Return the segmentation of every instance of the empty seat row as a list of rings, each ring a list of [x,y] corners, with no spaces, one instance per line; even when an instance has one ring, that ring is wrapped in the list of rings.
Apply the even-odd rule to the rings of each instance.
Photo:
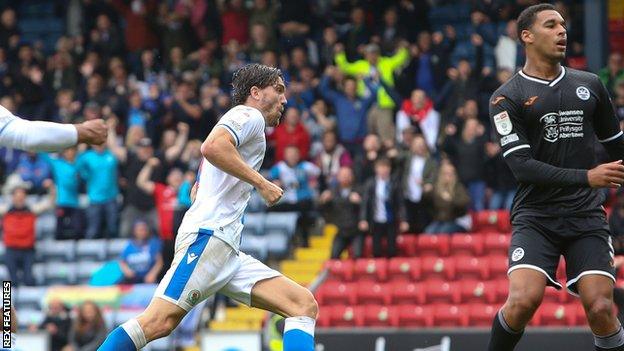
[[[417,258],[413,257],[397,257],[389,259],[382,258],[378,259],[338,260],[330,260],[325,263],[325,267],[328,271],[328,279],[348,282],[372,280],[382,282],[390,280],[398,280],[417,281],[431,279],[448,280],[452,281],[456,279],[479,279],[483,280],[494,279],[507,276],[508,261],[506,256],[497,255],[489,257],[473,257],[469,256],[447,257],[438,258],[434,257]]]
[[[38,286],[44,285],[63,284],[69,285],[74,284],[85,284],[89,282],[93,273],[100,268],[105,263],[96,261],[82,261],[78,262],[55,262],[52,264],[37,263],[33,265],[33,275],[35,282]],[[5,265],[0,265],[0,278],[4,280],[9,280],[9,272]]]
[[[324,306],[328,305],[379,304],[412,304],[447,303],[455,304],[466,303],[485,303],[490,304],[503,303],[508,296],[508,281],[504,279],[488,281],[470,280],[455,282],[431,281],[416,283],[399,281],[388,283],[367,282],[349,283],[327,281],[314,293],[320,305]],[[559,290],[552,288],[546,288],[543,301],[557,303],[566,303],[573,300],[565,289]]]
[[[488,233],[488,235],[480,235],[460,233],[450,235],[446,234],[430,235],[424,234],[416,235],[404,234],[397,237],[397,249],[400,256],[416,256],[420,257],[431,256],[442,257],[466,254],[476,256],[496,254],[507,255],[511,236],[504,233]]]
[[[494,317],[501,305],[476,303],[463,305],[437,304],[424,306],[415,304],[391,305],[373,305],[361,306],[343,305],[321,308],[317,324],[320,327],[403,327],[473,327],[477,326],[486,327],[491,326]],[[536,312],[529,325],[536,326],[571,326],[586,325],[584,311],[580,303],[568,304],[559,304],[545,302]]]
[[[120,238],[116,239],[93,239],[71,240],[40,240],[35,243],[35,253],[37,262],[70,262],[78,260],[93,260],[102,261],[108,259],[117,259],[128,244],[129,239],[125,238]]]

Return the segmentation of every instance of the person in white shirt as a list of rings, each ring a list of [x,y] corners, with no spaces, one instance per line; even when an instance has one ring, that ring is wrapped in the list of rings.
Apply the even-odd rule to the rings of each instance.
[[[150,304],[142,314],[115,329],[98,350],[105,351],[131,351],[143,348],[148,342],[169,335],[188,312],[202,300],[218,292],[251,306],[267,310],[285,316],[284,351],[314,351],[313,335],[318,306],[312,294],[306,289],[255,259],[239,251],[244,211],[254,187],[270,207],[276,204],[284,194],[282,189],[262,176],[258,171],[262,163],[266,147],[265,126],[278,126],[286,102],[284,81],[280,70],[259,64],[249,64],[234,73],[232,81],[233,88],[232,101],[235,106],[222,117],[201,146],[203,158],[192,193],[193,203],[184,218],[178,232],[173,263],[160,283]]]
[[[29,151],[44,152],[59,151],[75,145],[79,143],[96,144],[97,145],[105,142],[107,135],[107,129],[105,123],[101,119],[88,121],[78,124],[65,124],[41,121],[31,121],[20,118],[16,116],[3,106],[0,106],[0,147],[6,147],[19,149]]]

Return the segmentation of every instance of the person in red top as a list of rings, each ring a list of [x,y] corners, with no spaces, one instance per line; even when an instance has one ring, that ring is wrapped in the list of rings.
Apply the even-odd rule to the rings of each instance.
[[[279,124],[274,130],[274,132],[269,137],[275,148],[275,163],[284,160],[284,150],[289,146],[296,146],[299,150],[300,158],[303,160],[307,160],[309,156],[310,142],[310,136],[304,124],[301,121],[299,109],[290,106],[285,112],[284,123]]]
[[[163,263],[165,267],[172,262],[175,239],[175,234],[173,230],[174,212],[178,205],[178,192],[183,181],[183,174],[181,170],[177,168],[171,169],[166,179],[167,184],[152,181],[151,176],[154,168],[160,165],[160,160],[155,157],[151,157],[147,162],[138,175],[136,181],[138,187],[147,193],[153,195],[158,215],[160,228],[160,237],[162,241],[162,249]]]
[[[228,0],[226,2],[225,9],[221,15],[222,29],[222,41],[223,45],[227,45],[232,40],[236,40],[241,45],[247,44],[249,40],[249,17],[243,5],[244,5],[242,0]]]
[[[152,49],[158,47],[158,39],[149,26],[148,19],[151,13],[156,12],[157,0],[135,1],[113,0],[112,3],[116,10],[121,13],[126,23],[125,30],[125,41],[127,50],[132,53],[145,49]]]
[[[15,286],[26,285],[31,286],[35,285],[32,269],[35,258],[35,241],[36,237],[35,224],[38,215],[54,208],[55,198],[55,188],[50,180],[44,181],[44,187],[48,189],[50,195],[29,206],[26,202],[27,194],[30,184],[22,181],[19,177],[9,178],[5,187],[6,192],[11,194],[11,202],[0,207],[0,216],[2,216],[3,242],[6,248],[5,263],[9,271],[11,280]]]

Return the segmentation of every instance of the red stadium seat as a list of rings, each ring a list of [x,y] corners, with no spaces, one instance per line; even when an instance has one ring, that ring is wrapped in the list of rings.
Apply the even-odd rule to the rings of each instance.
[[[460,256],[455,258],[456,270],[457,279],[470,279],[485,280],[489,278],[490,274],[489,270],[489,266],[487,258],[482,258],[467,256]]]
[[[485,255],[503,255],[507,256],[510,244],[511,236],[506,234],[493,234],[485,237],[484,247],[484,251]]]
[[[366,281],[361,282],[357,283],[356,288],[357,304],[376,304],[389,305],[391,302],[391,292],[389,288],[386,284]]]
[[[421,263],[420,259],[416,258],[395,257],[390,259],[388,265],[388,280],[393,281],[416,281],[420,279],[421,275]]]
[[[509,290],[509,283],[508,279],[504,278],[496,281],[496,301],[500,303],[503,303],[507,298]]]
[[[492,325],[493,318],[498,312],[501,306],[500,305],[480,304],[467,304],[468,314],[468,323],[467,321],[469,327],[475,327],[479,326],[488,327]]]
[[[372,236],[370,235],[366,235],[365,238],[364,242],[363,255],[364,258],[373,258],[373,243]],[[387,242],[386,238],[382,238],[382,253],[386,253],[387,251]],[[353,254],[352,250],[350,248],[350,257],[354,257]]]
[[[359,327],[363,326],[363,312],[360,306],[333,306],[327,308],[329,315],[329,323],[331,327]]]
[[[368,327],[398,327],[398,315],[395,307],[393,306],[374,305],[364,306],[364,315],[363,317],[364,325]]]
[[[470,234],[455,234],[451,236],[450,245],[450,252],[452,256],[459,255],[480,256],[483,254],[484,246],[484,240],[483,236]]]
[[[416,255],[416,249],[417,235],[413,234],[402,234],[397,236],[396,243],[397,251],[399,256],[407,257],[411,257]]]
[[[509,212],[504,210],[496,211],[487,210],[485,211],[476,212],[472,214],[473,218],[473,231],[476,232],[498,231],[500,232],[507,233],[511,231],[511,226]]]
[[[329,281],[322,284],[317,293],[317,300],[320,305],[332,305],[345,304],[350,305],[356,303],[356,296],[354,287],[354,283],[348,283]]]
[[[325,263],[325,268],[328,269],[328,280],[333,280],[347,282],[352,281],[353,279],[354,264],[352,260],[345,260],[333,259],[335,260],[330,260]]]
[[[433,303],[440,303],[459,304],[461,297],[461,290],[460,283],[452,282],[428,281],[424,282],[426,301],[428,304]]]
[[[354,277],[356,281],[387,281],[387,259],[383,258],[379,258],[377,259],[359,259],[355,261],[354,273]]]
[[[568,294],[566,289],[557,290],[557,289],[551,287],[547,287],[545,290],[544,295],[543,302],[562,304],[566,303],[568,299]]]
[[[573,326],[577,324],[577,309],[575,305],[557,304],[543,302],[537,312],[539,319],[535,322],[542,326]]]
[[[425,304],[425,289],[423,283],[415,283],[398,281],[388,284],[391,291],[392,303],[395,304]]]
[[[427,279],[448,280],[454,280],[456,275],[455,268],[455,261],[451,258],[443,258],[427,257],[422,260],[422,279],[427,280]]]
[[[434,325],[438,327],[463,327],[468,325],[468,317],[466,308],[463,306],[450,305],[446,304],[442,304],[440,305],[436,305],[433,307],[434,313]]]
[[[396,306],[398,318],[398,323],[399,327],[433,327],[433,312],[432,308],[427,306],[413,305],[400,305]]]
[[[432,235],[428,234],[418,235],[416,247],[416,255],[420,257],[444,257],[448,256],[450,247],[449,240],[449,236],[446,234],[440,234]]]
[[[481,303],[494,304],[498,302],[497,293],[497,283],[492,281],[483,281],[469,280],[467,281],[462,281],[460,295],[462,303]]]
[[[330,321],[331,307],[324,307],[320,309],[317,317],[316,326],[325,328],[330,326]]]
[[[506,256],[497,255],[489,257],[489,261],[490,279],[496,280],[508,277],[507,276],[508,264],[508,260]]]
[[[587,319],[584,307],[583,306],[577,299],[573,299],[574,303],[571,304],[575,306],[577,318],[577,325],[586,326],[588,325]]]

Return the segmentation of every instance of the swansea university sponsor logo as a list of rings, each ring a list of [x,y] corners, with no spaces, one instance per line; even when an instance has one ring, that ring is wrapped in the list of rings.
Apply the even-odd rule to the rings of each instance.
[[[584,135],[583,127],[584,115],[583,117],[584,111],[580,110],[570,110],[566,111],[559,111],[545,114],[540,119],[544,130],[543,135],[544,140],[552,143],[561,139],[576,138],[582,138]]]

